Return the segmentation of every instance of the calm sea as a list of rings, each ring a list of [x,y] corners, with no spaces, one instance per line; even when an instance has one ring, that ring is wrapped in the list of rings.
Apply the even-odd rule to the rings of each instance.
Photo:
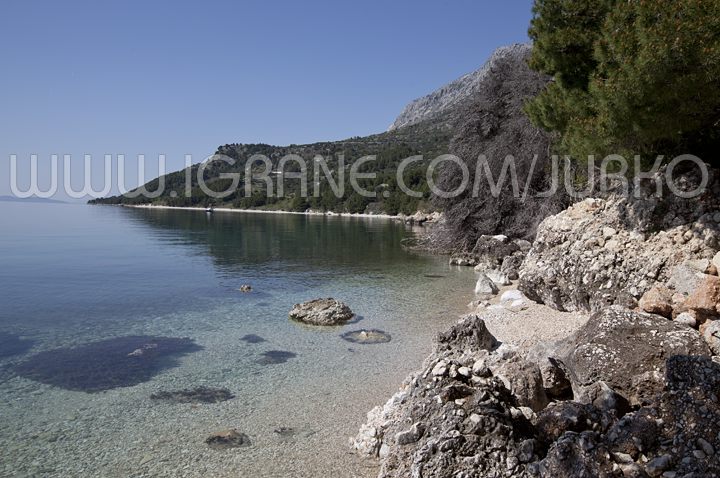
[[[0,476],[373,476],[377,469],[352,454],[347,443],[372,406],[383,404],[430,350],[432,336],[456,320],[472,297],[473,270],[448,267],[446,258],[409,253],[401,244],[414,233],[402,224],[390,220],[309,216],[139,209],[75,205],[0,203]],[[134,336],[189,339],[194,347],[159,361],[157,370],[118,370],[112,355]],[[337,329],[306,328],[288,320],[287,314],[294,303],[319,297],[335,297],[347,303],[358,316],[356,321]],[[219,403],[177,404],[149,399],[152,393],[190,389],[200,386],[230,389],[235,398]],[[251,446],[221,451],[210,449],[204,441],[211,432],[234,428],[250,437]],[[393,337],[387,344],[364,345],[344,341],[339,334],[361,328],[383,329]],[[237,291],[243,283],[253,286],[250,294]],[[251,334],[262,339],[253,343],[242,338]],[[117,380],[117,386],[106,386],[108,376]]]

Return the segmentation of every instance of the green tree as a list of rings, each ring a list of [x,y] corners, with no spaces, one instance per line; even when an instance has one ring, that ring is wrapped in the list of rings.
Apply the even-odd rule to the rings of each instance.
[[[647,158],[660,154],[692,153],[717,164],[717,153],[712,149],[720,137],[720,2],[716,0],[536,0],[529,34],[535,43],[530,63],[533,68],[554,76],[555,81],[527,105],[526,110],[533,121],[545,129],[559,133],[558,151],[582,159],[590,154],[603,155],[614,153],[630,156],[639,154]]]

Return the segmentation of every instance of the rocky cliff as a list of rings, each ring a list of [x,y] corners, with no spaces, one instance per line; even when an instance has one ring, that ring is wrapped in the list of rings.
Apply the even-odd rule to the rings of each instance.
[[[451,112],[461,106],[482,89],[484,81],[498,62],[511,57],[525,57],[531,49],[531,44],[515,44],[497,49],[486,63],[479,69],[463,76],[447,84],[427,95],[417,99],[408,104],[391,125],[389,131],[430,120]]]

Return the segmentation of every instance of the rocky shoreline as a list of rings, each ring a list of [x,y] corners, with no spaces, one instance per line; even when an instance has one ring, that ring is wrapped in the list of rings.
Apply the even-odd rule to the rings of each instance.
[[[680,478],[720,476],[720,400],[717,393],[720,382],[720,341],[717,337],[720,323],[720,181],[713,175],[703,197],[688,200],[668,193],[659,198],[640,187],[638,195],[616,195],[587,199],[541,222],[533,244],[500,236],[482,236],[472,249],[453,254],[451,264],[475,267],[478,274],[473,312],[436,338],[434,351],[386,404],[373,409],[351,445],[357,453],[380,461],[380,477],[651,477]],[[699,179],[685,174],[675,186],[694,189]]]
[[[355,213],[340,213],[329,211],[316,211],[312,210],[302,211],[273,210],[267,209],[248,209],[221,207],[219,208],[213,208],[213,212],[251,213],[262,214],[283,214],[313,216],[353,218],[389,219],[402,221],[407,223],[420,225],[438,222],[441,218],[441,213],[437,212],[429,212],[417,211],[414,215],[397,214],[399,215],[379,214]],[[202,211],[206,211],[206,207],[181,207],[150,204],[130,205],[122,204],[121,207],[141,209],[179,210]]]

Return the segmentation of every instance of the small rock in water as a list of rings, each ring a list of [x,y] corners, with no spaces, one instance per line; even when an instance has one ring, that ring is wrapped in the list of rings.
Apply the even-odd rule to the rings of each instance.
[[[227,430],[219,431],[211,434],[205,441],[208,444],[210,448],[220,450],[250,446],[251,444],[250,438],[246,435],[237,431],[236,429],[229,429]]]
[[[150,398],[154,400],[159,400],[168,401],[174,403],[218,403],[232,399],[234,396],[227,388],[213,388],[201,386],[193,389],[188,389],[173,391],[163,391],[151,394]]]
[[[248,334],[239,339],[248,343],[253,344],[261,343],[266,341],[265,339],[257,335],[253,334]]]
[[[352,319],[355,316],[348,306],[342,302],[332,298],[327,298],[323,299],[317,299],[294,305],[289,314],[290,319],[312,325],[330,326],[335,325],[340,325]]]
[[[261,358],[255,362],[261,365],[271,365],[284,363],[288,361],[288,360],[297,356],[294,352],[273,350],[263,353]]]
[[[381,330],[375,329],[360,329],[362,330],[351,331],[340,335],[340,337],[349,342],[365,344],[371,344],[386,343],[391,341],[391,335]]]
[[[247,284],[243,284],[238,290],[241,292],[247,293],[252,291],[252,287],[251,286]]]

